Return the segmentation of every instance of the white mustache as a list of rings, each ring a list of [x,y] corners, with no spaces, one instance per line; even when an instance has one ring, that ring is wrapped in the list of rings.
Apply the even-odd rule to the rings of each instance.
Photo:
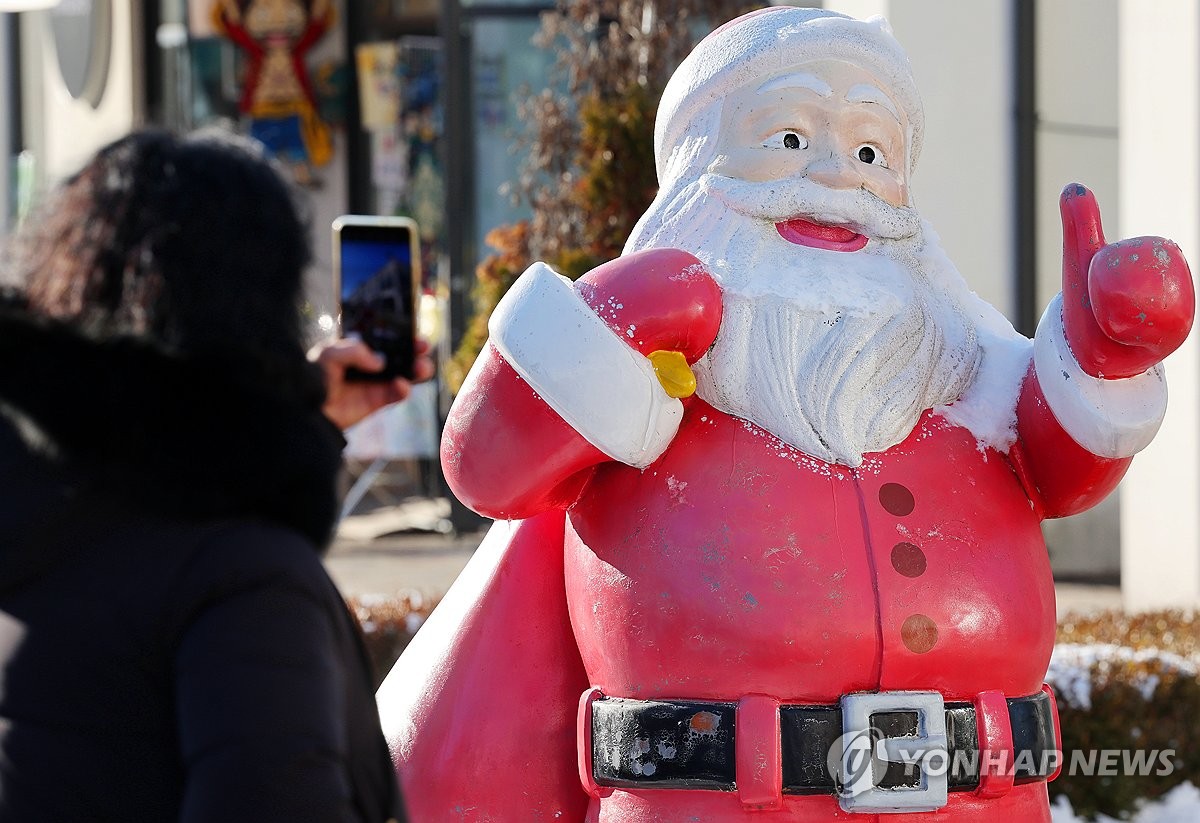
[[[805,217],[824,224],[847,226],[873,239],[883,238],[894,240],[905,239],[916,235],[920,228],[920,218],[914,208],[892,205],[863,189],[833,189],[814,182],[803,175],[760,182],[753,182],[706,172],[700,179],[702,191],[713,195],[731,209],[746,216],[776,223],[798,217]]]

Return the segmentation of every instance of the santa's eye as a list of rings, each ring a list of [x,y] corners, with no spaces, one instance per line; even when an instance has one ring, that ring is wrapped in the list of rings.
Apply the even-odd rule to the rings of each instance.
[[[883,153],[878,147],[871,144],[863,144],[856,149],[854,154],[859,161],[868,164],[881,166],[887,168],[887,163]]]
[[[798,132],[790,130],[783,130],[773,134],[764,141],[763,147],[770,148],[797,149],[804,149],[808,147],[808,139]]]

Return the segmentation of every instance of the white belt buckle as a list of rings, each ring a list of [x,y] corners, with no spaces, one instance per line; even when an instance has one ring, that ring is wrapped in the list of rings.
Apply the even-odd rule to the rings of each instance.
[[[949,761],[947,746],[944,700],[939,692],[892,691],[877,693],[859,693],[842,696],[841,702],[843,722],[840,805],[843,810],[852,813],[898,813],[934,811],[947,805]],[[917,737],[885,738],[870,727],[872,715],[889,712],[917,712]],[[910,787],[882,788],[878,786],[889,761],[916,765],[920,774],[919,786]]]

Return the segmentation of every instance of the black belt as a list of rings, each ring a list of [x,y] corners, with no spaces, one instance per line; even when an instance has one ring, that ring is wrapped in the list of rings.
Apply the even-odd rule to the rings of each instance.
[[[651,701],[601,697],[592,702],[592,772],[597,785],[618,788],[735,790],[736,703],[714,702]],[[780,707],[781,760],[783,793],[795,795],[826,794],[840,790],[828,768],[829,752],[843,734],[841,705],[785,705]],[[1007,699],[1013,745],[1010,762],[1017,784],[1046,779],[1055,771],[1057,746],[1052,701],[1044,692],[1029,696]],[[947,774],[950,791],[974,790],[980,782],[976,714],[972,703],[950,702],[944,703],[949,770]],[[870,723],[882,738],[916,737],[918,719],[914,712],[897,711],[873,714]],[[880,788],[900,788],[918,785],[919,768],[893,761],[878,784]]]

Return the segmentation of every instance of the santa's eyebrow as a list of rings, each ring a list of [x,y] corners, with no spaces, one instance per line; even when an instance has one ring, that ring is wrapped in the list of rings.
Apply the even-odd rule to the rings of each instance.
[[[885,107],[898,121],[900,118],[898,109],[888,96],[881,89],[866,83],[853,85],[846,93],[845,100],[850,103],[875,103]]]
[[[797,72],[774,78],[762,84],[755,92],[759,94],[783,88],[806,88],[823,97],[828,97],[833,93],[830,85],[813,74],[805,72]]]

